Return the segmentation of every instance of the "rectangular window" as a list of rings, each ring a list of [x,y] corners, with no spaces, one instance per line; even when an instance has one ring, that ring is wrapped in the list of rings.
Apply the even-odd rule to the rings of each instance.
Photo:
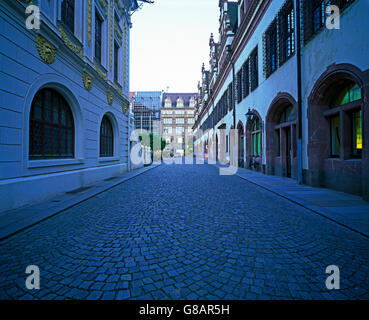
[[[258,48],[256,47],[253,51],[250,56],[250,60],[251,76],[251,91],[255,90],[258,86],[259,82],[258,84],[259,77],[258,79]]]
[[[185,123],[184,118],[177,118],[176,120],[176,124],[184,124]]]
[[[119,79],[119,47],[117,43],[115,41],[114,46],[114,79],[117,83]]]
[[[360,110],[361,111],[357,111],[352,114],[352,136],[353,148],[352,152],[354,157],[361,157],[362,153],[362,111]]]
[[[266,77],[268,77],[276,70],[278,66],[277,53],[277,45],[278,41],[277,36],[277,25],[275,20],[268,28],[265,34],[266,57]]]
[[[326,12],[326,8],[330,5],[337,5],[340,9],[340,13],[353,3],[355,0],[302,0],[303,16],[303,23],[304,31],[303,29],[304,39],[305,44],[316,34],[323,30],[325,26],[328,15]]]
[[[260,156],[261,152],[261,133],[259,132],[252,134],[253,146],[253,156],[258,157]]]
[[[172,134],[172,127],[164,127],[163,132],[165,134]]]
[[[61,19],[64,24],[69,28],[72,33],[74,33],[74,25],[75,5],[74,0],[62,0],[61,7]]]
[[[95,16],[95,57],[101,64],[101,55],[102,49],[101,51],[102,45],[102,20],[97,13]]]
[[[187,123],[190,124],[194,124],[194,119],[193,118],[189,118],[188,120],[187,118]]]
[[[242,100],[242,68],[237,74],[237,101],[239,104]]]
[[[163,124],[172,124],[173,122],[171,118],[164,118],[163,122],[165,123]]]
[[[176,134],[184,134],[184,127],[176,127]]]
[[[231,83],[228,88],[228,92],[229,96],[228,98],[229,104],[229,109],[230,111],[233,110],[233,99],[234,95],[232,83]]]
[[[280,45],[280,64],[284,63],[287,59],[293,55],[295,51],[295,20],[294,9],[292,0],[289,0],[286,4],[282,9],[279,16],[280,36],[279,47]]]
[[[340,116],[338,115],[333,117],[332,117],[330,121],[331,122],[330,127],[331,125],[331,156],[334,157],[339,157],[340,155]]]
[[[243,66],[243,98],[245,98],[249,95],[250,91],[250,85],[249,68],[249,60],[247,60]]]

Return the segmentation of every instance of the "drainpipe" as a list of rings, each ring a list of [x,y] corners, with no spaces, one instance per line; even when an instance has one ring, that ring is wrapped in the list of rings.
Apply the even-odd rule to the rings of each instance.
[[[232,98],[233,106],[232,104],[233,110],[233,129],[236,130],[236,84],[235,71],[235,67],[233,59],[232,60],[231,44],[228,44],[227,47],[228,55],[232,69],[232,94]],[[238,135],[234,134],[233,157],[235,157],[236,151],[237,136]],[[232,159],[237,163],[238,163],[238,159]]]
[[[302,90],[302,76],[301,45],[301,20],[300,0],[295,0],[296,16],[296,36],[297,48],[296,52],[297,56],[297,78],[298,108],[297,112],[298,116],[298,142],[297,146],[298,150],[298,183],[303,185],[303,170],[302,147]]]

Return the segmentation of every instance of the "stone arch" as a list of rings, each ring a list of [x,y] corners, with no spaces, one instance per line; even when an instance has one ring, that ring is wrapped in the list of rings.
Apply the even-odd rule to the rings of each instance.
[[[28,164],[29,154],[29,147],[30,114],[33,100],[37,93],[42,89],[49,88],[59,92],[67,102],[73,115],[75,135],[74,136],[75,141],[74,146],[75,146],[74,157],[76,159],[84,159],[84,124],[82,112],[79,101],[70,88],[73,87],[69,80],[61,76],[54,74],[46,74],[40,76],[33,81],[26,94],[23,107],[24,112],[23,133],[23,157],[24,164]]]
[[[113,157],[118,157],[120,153],[119,146],[119,140],[120,142],[119,135],[119,125],[116,117],[112,111],[104,110],[105,111],[100,114],[97,131],[97,151],[99,158],[100,156],[100,130],[102,121],[105,115],[109,119],[112,126],[113,132]]]
[[[280,91],[271,103],[266,116],[266,126],[265,130],[266,138],[266,170],[268,174],[272,174],[297,178],[297,118],[297,102],[290,93]],[[283,120],[282,118],[285,114],[286,110],[290,110],[295,116],[295,118]]]
[[[307,146],[308,156],[308,171],[306,177],[307,183],[317,186],[324,186],[346,192],[357,194],[366,194],[369,198],[369,173],[366,173],[362,168],[369,165],[369,151],[367,146],[369,138],[369,92],[368,88],[369,84],[369,70],[363,72],[356,66],[349,64],[333,64],[323,72],[314,85],[308,98],[307,114],[308,122],[308,142]],[[362,112],[362,132],[363,146],[361,159],[352,159],[355,161],[346,161],[351,160],[351,120],[350,115],[352,108],[359,108]],[[332,102],[342,90],[350,84],[357,84],[361,89],[361,99],[349,104],[337,108],[332,106]],[[339,117],[339,132],[340,141],[339,154],[335,159],[332,155],[331,141],[332,137],[331,126],[331,120],[333,116]]]
[[[252,109],[253,116],[249,119],[247,119],[245,132],[246,142],[246,167],[253,170],[260,171],[262,166],[263,150],[263,123],[262,118],[260,114],[256,109]],[[253,144],[253,131],[255,135],[257,133],[253,130],[253,126],[257,120],[259,124],[259,128],[258,130],[260,134],[260,155],[254,155]]]

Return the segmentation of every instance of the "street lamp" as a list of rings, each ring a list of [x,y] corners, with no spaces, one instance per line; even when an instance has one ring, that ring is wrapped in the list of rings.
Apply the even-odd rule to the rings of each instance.
[[[247,119],[247,121],[251,121],[254,115],[254,112],[249,108],[247,113],[245,115]]]

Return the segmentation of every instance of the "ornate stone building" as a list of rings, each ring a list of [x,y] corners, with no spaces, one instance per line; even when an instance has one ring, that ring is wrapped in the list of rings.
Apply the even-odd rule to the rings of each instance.
[[[339,9],[339,14],[334,20],[329,12],[327,1],[319,0],[247,0],[233,1],[219,0],[220,14],[219,41],[215,41],[212,34],[210,41],[210,52],[209,71],[204,68],[197,101],[194,130],[197,136],[201,128],[203,132],[196,142],[197,150],[202,152],[203,146],[207,146],[211,154],[218,158],[220,144],[226,151],[226,155],[229,159],[230,128],[238,128],[239,165],[266,173],[290,177],[314,186],[322,186],[369,197],[369,62],[368,58],[369,40],[367,33],[369,22],[366,15],[369,10],[369,2],[364,0],[335,0],[328,2]]]
[[[27,1],[1,0],[0,5],[0,134],[0,212],[47,198],[59,193],[74,190],[129,170],[129,134],[133,124],[129,119],[129,76],[130,12],[138,6],[135,0],[37,0]],[[37,17],[39,8],[40,24],[39,28],[32,17]],[[31,4],[38,7],[27,7]]]

